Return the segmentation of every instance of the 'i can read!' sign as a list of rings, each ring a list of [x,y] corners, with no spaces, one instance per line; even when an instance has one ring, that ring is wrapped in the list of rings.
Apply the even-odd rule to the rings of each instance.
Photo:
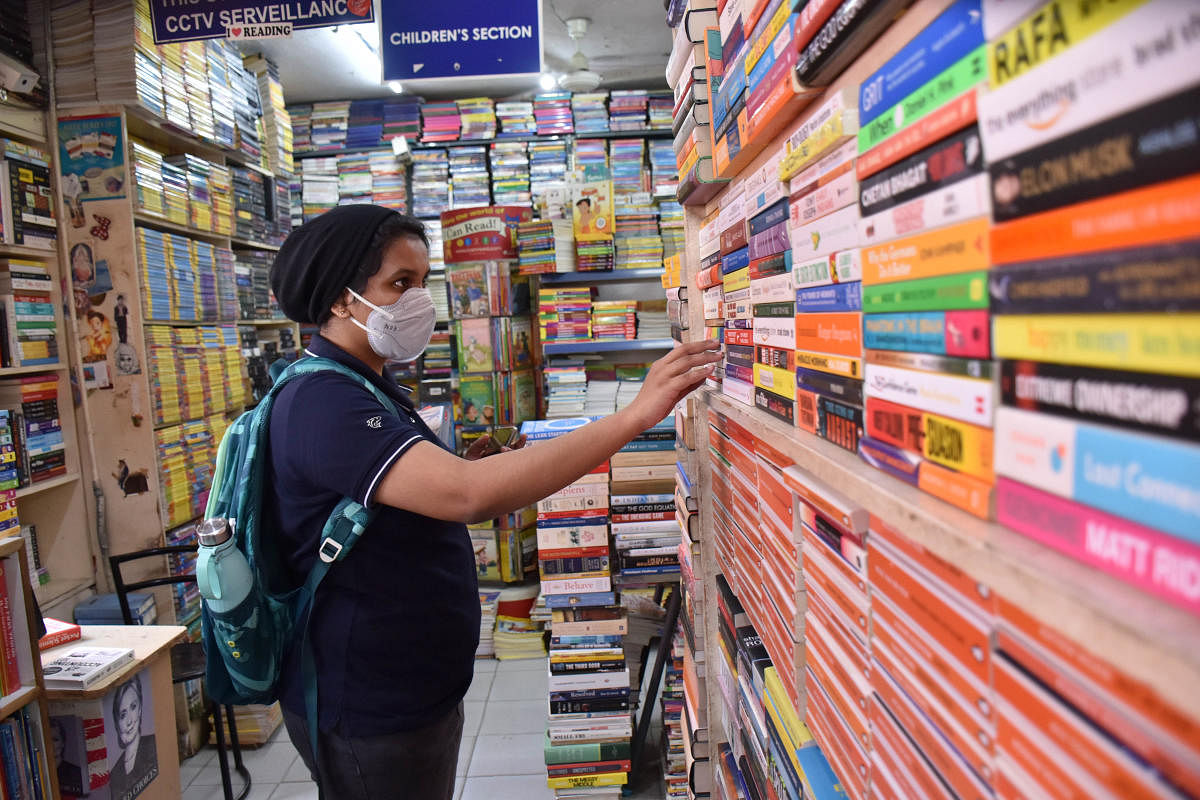
[[[219,38],[261,38],[290,35],[292,30],[374,21],[372,0],[297,0],[290,2],[266,0],[149,0],[155,44]]]
[[[532,213],[528,207],[508,206],[488,206],[445,211],[440,215],[443,234],[443,254],[445,263],[456,263],[513,258],[517,257],[515,232],[517,223],[531,221]]]

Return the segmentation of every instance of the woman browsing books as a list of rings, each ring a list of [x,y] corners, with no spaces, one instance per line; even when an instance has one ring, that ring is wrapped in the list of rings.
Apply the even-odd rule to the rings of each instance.
[[[559,438],[523,450],[523,437],[484,461],[490,438],[482,436],[461,459],[440,443],[415,413],[411,400],[385,372],[386,362],[415,359],[428,345],[437,316],[425,282],[430,267],[423,223],[380,206],[356,205],[335,208],[293,232],[280,251],[271,273],[272,287],[285,313],[296,322],[320,326],[306,354],[334,359],[358,371],[391,398],[401,412],[393,415],[355,380],[326,370],[291,381],[277,396],[270,423],[270,452],[263,529],[277,531],[290,579],[299,583],[315,561],[319,535],[332,509],[345,496],[380,509],[378,516],[347,558],[330,571],[317,594],[309,629],[320,679],[317,754],[310,747],[299,663],[294,651],[283,673],[284,722],[325,798],[451,798],[463,719],[462,701],[472,680],[480,617],[474,551],[464,523],[486,520],[532,504],[581,477],[670,412],[678,400],[701,384],[719,357],[714,342],[681,345],[653,365],[636,400],[626,409]]]

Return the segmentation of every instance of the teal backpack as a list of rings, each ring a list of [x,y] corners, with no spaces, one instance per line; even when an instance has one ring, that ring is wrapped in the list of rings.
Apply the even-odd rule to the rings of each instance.
[[[277,542],[262,527],[262,501],[267,459],[270,415],[276,395],[290,380],[319,371],[333,371],[360,382],[388,411],[399,414],[394,402],[365,376],[329,358],[309,357],[285,366],[281,360],[271,366],[273,386],[254,409],[244,412],[226,431],[219,446],[205,519],[226,518],[233,529],[235,543],[249,563],[254,582],[245,600],[229,611],[215,612],[206,601],[202,605],[203,642],[206,658],[206,690],[213,701],[222,704],[270,704],[279,699],[279,683],[285,657],[292,642],[300,642],[304,688],[312,751],[316,754],[317,712],[317,681],[313,651],[308,636],[308,621],[315,593],[331,566],[347,556],[376,513],[350,498],[342,498],[326,522],[318,547],[318,557],[303,585],[282,593],[272,590],[287,583]]]

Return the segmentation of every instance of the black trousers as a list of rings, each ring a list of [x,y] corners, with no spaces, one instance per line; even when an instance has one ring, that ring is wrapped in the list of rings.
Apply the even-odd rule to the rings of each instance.
[[[319,787],[322,800],[453,800],[457,760],[464,723],[463,703],[440,719],[420,729],[373,737],[348,737],[337,731],[319,734],[317,759],[314,765],[306,719],[286,710],[282,713],[289,736]]]

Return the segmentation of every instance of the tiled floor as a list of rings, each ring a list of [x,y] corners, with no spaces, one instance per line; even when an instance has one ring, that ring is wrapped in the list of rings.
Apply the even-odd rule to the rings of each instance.
[[[547,788],[542,748],[546,717],[546,667],[543,659],[501,662],[486,660],[477,661],[474,681],[465,701],[466,718],[457,771],[455,800],[540,800],[553,798],[553,792]],[[317,800],[317,790],[282,726],[266,746],[244,750],[244,760],[252,776],[252,790],[246,800]],[[208,747],[181,765],[183,800],[222,800],[219,771],[214,748]],[[663,797],[661,778],[657,763],[647,763],[635,782],[632,800],[650,800]],[[648,738],[647,756],[657,751],[658,731],[655,727]],[[241,781],[234,775],[235,792]]]

